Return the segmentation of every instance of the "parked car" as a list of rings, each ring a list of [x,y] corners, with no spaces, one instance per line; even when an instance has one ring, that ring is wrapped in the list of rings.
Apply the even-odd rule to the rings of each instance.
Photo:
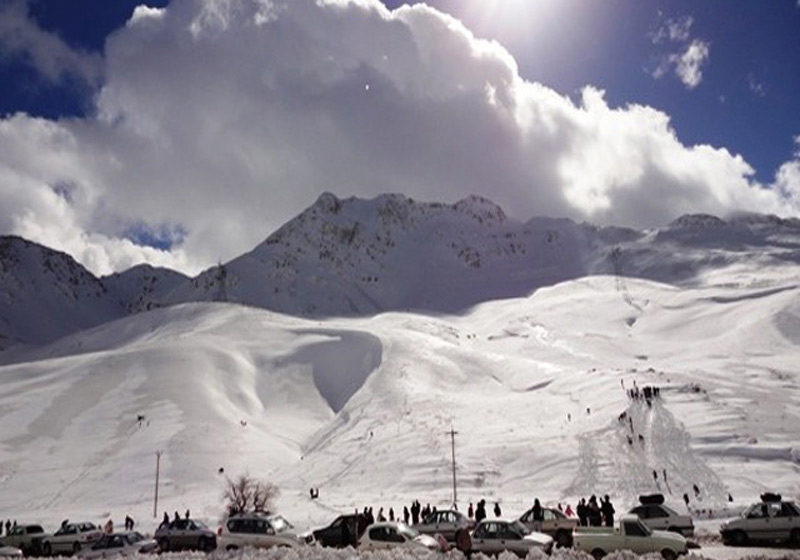
[[[472,552],[481,552],[488,555],[496,555],[506,550],[514,553],[521,557],[525,557],[531,549],[537,548],[548,554],[552,551],[554,542],[552,537],[543,533],[529,531],[527,527],[518,520],[492,519],[484,519],[477,525],[472,535]]]
[[[293,525],[280,515],[271,515],[264,513],[244,513],[229,517],[218,530],[217,546],[224,550],[236,550],[246,547],[264,548],[281,547],[295,548],[306,543],[295,531]]]
[[[647,527],[640,518],[632,514],[621,516],[614,527],[577,527],[573,536],[573,545],[575,549],[589,553],[597,560],[609,553],[620,550],[629,550],[637,554],[660,553],[665,560],[675,560],[678,556],[687,552],[687,543],[685,537],[677,533],[662,531],[654,531]]]
[[[432,513],[413,528],[423,534],[432,535],[440,534],[449,542],[455,542],[455,534],[459,527],[463,525],[469,530],[473,530],[475,526],[475,522],[456,510],[443,510]]]
[[[322,546],[342,548],[348,546],[356,546],[366,527],[365,517],[361,514],[348,514],[339,516],[327,526],[322,528],[311,530],[303,535],[304,540],[309,543],[315,542]]]
[[[631,509],[629,513],[633,514],[638,516],[646,526],[653,530],[662,530],[679,533],[686,537],[692,537],[694,534],[694,527],[692,518],[687,515],[681,515],[669,507],[663,504],[663,495],[660,501],[657,500],[652,503],[643,503]]]
[[[38,524],[18,524],[10,529],[9,533],[4,537],[0,538],[0,546],[5,546],[22,550],[23,554],[27,556],[34,556],[42,554],[42,543],[44,538],[51,536],[45,532],[42,526]]]
[[[550,535],[558,546],[564,547],[568,547],[572,546],[572,535],[573,531],[578,525],[578,519],[567,517],[564,513],[557,509],[551,508],[542,508],[543,521],[541,523],[541,527],[540,532]],[[536,528],[533,520],[533,507],[520,516],[519,521],[523,523],[529,530],[533,531]]]
[[[89,522],[66,522],[51,536],[45,537],[42,542],[42,551],[45,556],[55,555],[60,555],[73,554],[78,552],[83,548],[91,545],[99,540],[103,535],[102,531],[93,523]]]
[[[739,518],[723,523],[720,528],[723,543],[727,545],[742,545],[752,541],[777,542],[790,542],[796,545],[800,545],[800,507],[793,502],[782,500],[779,495],[776,500],[768,500],[753,504],[744,511]]]
[[[23,556],[23,551],[19,548],[10,546],[2,545],[0,548],[0,557],[5,558],[19,558]]]
[[[359,548],[367,550],[374,550],[396,548],[405,548],[435,550],[439,548],[438,541],[430,535],[422,534],[414,528],[408,526],[401,522],[379,522],[367,527],[359,543]]]
[[[159,548],[157,542],[151,538],[147,538],[138,532],[130,531],[102,535],[103,537],[90,546],[84,548],[76,554],[77,557],[85,559],[93,559],[110,557],[115,556],[130,556],[136,554],[145,554],[158,552]]]
[[[162,524],[156,531],[154,537],[162,551],[193,550],[210,551],[216,549],[217,545],[216,535],[202,521],[189,518],[178,518],[167,524]]]

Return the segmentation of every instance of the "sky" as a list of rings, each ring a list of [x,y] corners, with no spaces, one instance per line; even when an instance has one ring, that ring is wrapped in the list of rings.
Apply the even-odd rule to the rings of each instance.
[[[520,221],[541,215],[644,228],[662,226],[684,213],[703,212],[723,216],[744,211],[800,216],[800,4],[795,0],[732,3],[727,1],[435,0],[413,5],[393,0],[152,0],[145,6],[126,0],[0,0],[0,234],[15,234],[69,253],[98,275],[145,262],[193,274],[248,251],[327,191],[342,197],[372,197],[392,191],[425,201],[454,202],[472,193],[487,196]]]

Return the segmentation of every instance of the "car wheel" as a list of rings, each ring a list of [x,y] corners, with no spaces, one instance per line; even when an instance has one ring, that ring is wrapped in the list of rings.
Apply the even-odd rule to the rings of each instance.
[[[555,542],[558,547],[567,548],[572,546],[572,533],[568,531],[564,530],[559,530],[555,536]]]
[[[734,546],[741,546],[746,544],[748,540],[746,533],[743,531],[735,531],[730,534],[729,541]]]
[[[594,549],[591,553],[592,557],[596,560],[600,560],[605,556],[605,552],[601,549]]]
[[[77,554],[81,549],[81,545],[79,542],[75,542],[74,544],[73,542],[72,550],[73,554]]]
[[[42,551],[44,556],[50,556],[52,553],[52,547],[50,543],[49,542],[45,542],[43,546],[43,550]]]
[[[198,546],[200,550],[205,551],[211,551],[215,548],[213,542],[209,539],[205,537],[201,537],[198,542]]]
[[[664,560],[676,560],[677,556],[677,555],[673,550],[667,549],[665,549],[661,551],[661,555],[663,559]]]
[[[164,552],[166,552],[170,550],[170,543],[168,539],[163,539],[159,541],[158,540],[159,549]]]

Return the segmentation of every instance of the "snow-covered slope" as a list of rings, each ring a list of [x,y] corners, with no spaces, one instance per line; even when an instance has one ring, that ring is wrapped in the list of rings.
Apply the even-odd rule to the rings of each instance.
[[[442,506],[452,501],[449,430],[455,427],[460,502],[497,499],[508,515],[521,513],[535,496],[549,503],[570,502],[592,493],[611,493],[619,509],[632,505],[638,493],[660,490],[682,509],[681,495],[688,491],[696,508],[725,506],[729,491],[740,504],[768,488],[799,497],[800,442],[796,428],[800,419],[800,385],[795,366],[800,333],[800,303],[797,286],[776,278],[769,289],[734,285],[733,279],[708,287],[680,288],[647,281],[604,276],[564,282],[524,298],[485,303],[459,316],[388,313],[368,318],[310,320],[229,304],[190,304],[138,314],[30,351],[14,365],[0,366],[0,488],[5,508],[20,519],[119,518],[129,513],[141,520],[152,519],[156,451],[162,453],[159,512],[187,509],[214,522],[220,513],[224,476],[245,472],[276,482],[283,492],[277,506],[300,526],[319,523],[336,512],[371,505],[399,510],[414,498]],[[662,398],[651,405],[626,398],[632,384],[660,386]],[[631,426],[617,419],[624,410],[633,422],[633,445],[627,442]],[[310,486],[320,487],[320,500],[308,500]],[[694,483],[702,490],[698,499],[690,489]],[[668,471],[668,486],[659,473]]]

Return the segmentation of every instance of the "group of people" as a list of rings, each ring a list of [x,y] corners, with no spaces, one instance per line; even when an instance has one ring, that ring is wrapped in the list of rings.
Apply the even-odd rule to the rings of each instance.
[[[170,518],[167,512],[164,512],[162,520],[158,528],[169,526],[171,522]],[[181,517],[178,511],[174,511],[174,516],[172,521],[178,521]],[[186,519],[190,519],[190,509],[186,509],[184,517]]]
[[[614,518],[615,510],[608,495],[600,498],[599,503],[596,496],[592,495],[587,502],[586,498],[581,498],[576,508],[576,512],[580,526],[584,526],[599,527],[604,525],[610,527],[614,526]]]

